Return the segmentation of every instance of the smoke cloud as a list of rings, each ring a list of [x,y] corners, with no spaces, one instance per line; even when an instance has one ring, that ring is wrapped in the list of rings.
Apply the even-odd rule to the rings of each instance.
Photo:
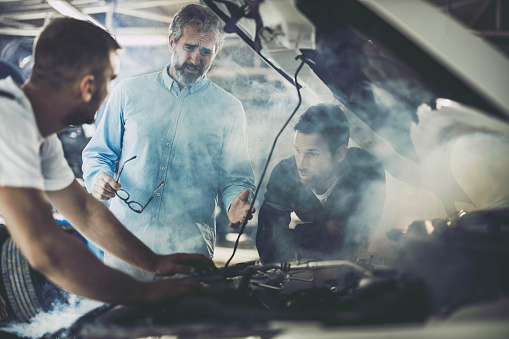
[[[419,82],[417,75],[374,41],[353,36],[345,30],[317,34],[317,50],[321,55],[314,72],[327,81],[337,100],[352,111],[346,110],[351,127],[351,145],[366,149],[381,160],[385,166],[387,194],[381,219],[371,246],[371,251],[386,256],[395,255],[384,233],[391,228],[401,228],[417,220],[447,216],[451,210],[463,207],[474,209],[494,203],[503,193],[502,184],[498,193],[480,193],[496,182],[506,181],[503,163],[496,160],[496,154],[504,154],[507,142],[498,137],[459,134],[446,140],[441,139],[451,125],[460,126],[469,118],[439,122],[438,115],[428,120],[418,114],[419,106],[435,97],[433,90]],[[257,183],[275,136],[297,104],[296,90],[288,81],[272,70],[249,48],[232,42],[230,35],[206,76],[242,101],[246,114],[249,152]],[[121,59],[121,78],[160,70],[171,59],[167,46],[146,48],[127,48]],[[258,211],[263,200],[266,184],[275,165],[281,160],[293,155],[293,127],[300,114],[319,99],[303,90],[304,102],[292,121],[280,137],[255,205]],[[257,212],[247,228],[251,233],[257,228]],[[368,201],[366,206],[358,207],[359,213],[370,213]],[[431,125],[440,125],[439,132],[429,130]],[[492,153],[489,157],[481,145],[486,145]],[[301,75],[303,81],[309,66],[305,66]],[[373,201],[370,205],[379,205],[381,201]],[[474,133],[475,128],[468,128],[469,133]],[[469,151],[475,144],[474,148],[476,155]],[[420,126],[413,132],[411,126]],[[496,139],[497,147],[491,147]]]
[[[21,323],[13,323],[1,328],[2,330],[25,338],[40,338],[49,333],[54,333],[60,329],[69,327],[80,317],[93,309],[102,305],[102,303],[88,299],[84,299],[75,295],[70,294],[68,301],[68,303],[55,303],[51,311],[46,312],[42,312],[33,317],[29,324]]]
[[[226,45],[216,59],[207,77],[232,94],[242,102],[246,116],[248,144],[248,149],[257,184],[258,184],[270,150],[272,146],[274,139],[281,128],[297,105],[298,99],[296,89],[278,74],[274,74],[256,54],[248,48],[236,45],[232,48]],[[273,168],[280,160],[293,155],[293,128],[299,115],[308,105],[306,99],[292,121],[279,138],[254,207],[258,210],[262,202],[267,181]],[[246,232],[253,236],[256,229],[258,213],[254,214],[253,219],[249,221]],[[220,69],[220,74],[216,73],[216,69]],[[227,74],[223,73],[225,69],[229,70]]]

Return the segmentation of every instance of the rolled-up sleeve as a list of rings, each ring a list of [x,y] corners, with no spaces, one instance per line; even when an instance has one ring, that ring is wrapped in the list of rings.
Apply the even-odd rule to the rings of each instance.
[[[247,140],[247,126],[244,111],[241,103],[236,107],[237,113],[225,142],[221,158],[221,174],[220,187],[226,212],[227,212],[234,198],[246,189],[250,189],[250,198],[252,200],[255,188],[254,181],[254,175],[248,151]]]
[[[83,177],[88,191],[91,192],[99,174],[107,174],[113,177],[116,163],[120,157],[123,131],[124,131],[123,116],[123,108],[124,106],[121,82],[111,94],[106,105],[103,117],[98,126],[92,138],[83,151],[82,155],[83,159]]]

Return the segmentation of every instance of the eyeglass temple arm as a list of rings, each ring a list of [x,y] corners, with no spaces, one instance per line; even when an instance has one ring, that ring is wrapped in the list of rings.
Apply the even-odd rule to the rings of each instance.
[[[141,211],[143,211],[146,207],[151,201],[154,197],[157,191],[164,185],[164,181],[159,184],[159,185],[154,191],[149,199],[145,205],[143,206]]]
[[[116,182],[118,182],[121,174],[122,174],[122,172],[126,163],[137,158],[136,154],[135,156],[134,156],[127,160],[123,163],[118,174]]]

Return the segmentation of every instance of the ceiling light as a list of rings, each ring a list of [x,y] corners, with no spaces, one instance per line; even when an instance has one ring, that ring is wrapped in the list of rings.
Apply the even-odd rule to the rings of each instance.
[[[56,0],[47,0],[48,4],[54,8],[57,11],[63,15],[77,19],[91,22],[96,25],[104,29],[107,29],[103,25],[88,15],[83,13],[78,9],[66,1]]]

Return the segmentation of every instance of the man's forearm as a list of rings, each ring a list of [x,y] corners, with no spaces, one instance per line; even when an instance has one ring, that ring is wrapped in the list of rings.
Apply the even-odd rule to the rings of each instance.
[[[27,258],[32,266],[44,275],[51,281],[62,288],[70,292],[84,297],[109,303],[137,303],[147,300],[148,290],[148,285],[138,281],[119,271],[109,268],[99,261],[88,249],[84,244],[77,239],[61,231],[57,239],[48,239],[48,243],[41,239],[38,243],[38,247],[32,251],[34,256],[44,257],[48,260],[39,261],[32,258]]]
[[[132,265],[143,269],[153,273],[155,272],[156,255],[146,245],[123,226],[110,211],[103,204],[94,199],[94,206],[97,202],[103,208],[94,210],[95,212],[90,213],[85,228],[80,227],[80,230],[85,237],[104,251],[115,256]]]
[[[84,190],[76,181],[69,187],[60,192],[47,193],[54,205],[59,211],[84,237],[105,251],[134,266],[141,268],[150,272],[155,272],[157,256],[145,245],[122,225],[104,204],[94,198]]]
[[[86,297],[107,302],[134,302],[146,300],[148,285],[139,282],[102,264],[88,249],[85,245],[76,238],[64,232],[58,225],[54,219],[42,192],[38,190],[12,187],[0,187],[0,210],[12,238],[32,267],[43,274],[54,283],[70,292]]]

